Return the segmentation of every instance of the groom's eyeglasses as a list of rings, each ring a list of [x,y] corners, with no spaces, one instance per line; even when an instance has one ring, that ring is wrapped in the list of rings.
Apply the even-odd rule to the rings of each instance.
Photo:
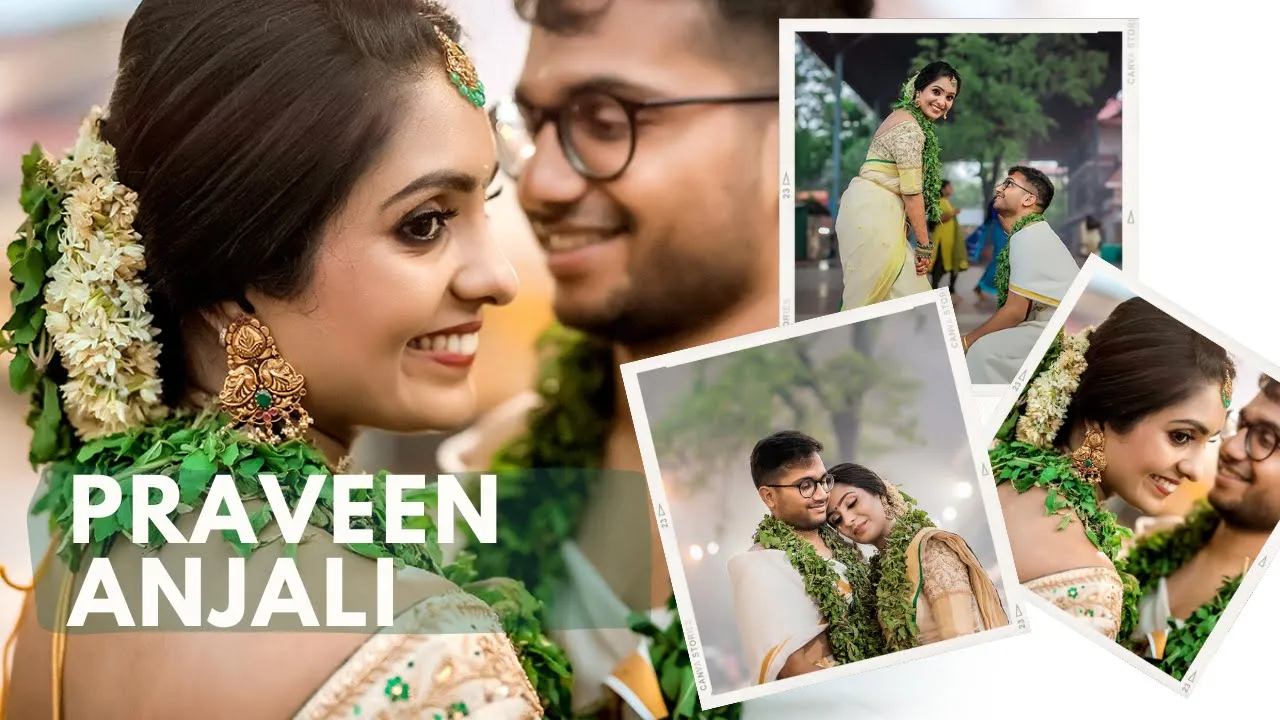
[[[817,488],[821,487],[824,492],[829,492],[834,485],[834,479],[831,475],[827,474],[818,479],[810,478],[804,478],[799,483],[780,485],[762,485],[762,487],[789,488],[796,488],[804,498],[811,499]]]
[[[696,105],[715,105],[775,102],[780,98],[777,93],[695,97],[641,101],[624,100],[603,89],[576,92],[561,106],[553,108],[535,108],[517,99],[503,100],[489,111],[498,141],[500,166],[511,178],[519,178],[536,151],[537,136],[547,121],[554,123],[562,152],[573,169],[587,179],[604,182],[616,179],[624,173],[634,157],[637,143],[637,116],[645,110]]]
[[[1246,456],[1252,461],[1259,463],[1269,459],[1276,449],[1278,443],[1277,428],[1270,423],[1258,422],[1251,422],[1244,418],[1238,413],[1232,413],[1222,437],[1227,440],[1241,432],[1245,433],[1244,443]]]
[[[1011,186],[1016,187],[1031,195],[1036,195],[1035,192],[1017,183],[1011,178],[1005,178],[1002,183],[998,186],[1003,189],[1006,189]]]

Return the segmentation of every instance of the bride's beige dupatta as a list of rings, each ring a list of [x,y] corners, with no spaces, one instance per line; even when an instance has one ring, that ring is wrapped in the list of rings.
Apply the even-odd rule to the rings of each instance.
[[[915,535],[905,554],[907,578],[914,588],[913,606],[919,608],[920,597],[924,594],[922,560],[927,543],[932,542],[942,543],[957,555],[968,571],[968,581],[973,593],[945,593],[930,604],[930,616],[938,626],[937,633],[940,639],[948,639],[973,632],[973,608],[975,603],[983,630],[1008,625],[1008,620],[993,582],[961,536],[936,528],[925,528]]]

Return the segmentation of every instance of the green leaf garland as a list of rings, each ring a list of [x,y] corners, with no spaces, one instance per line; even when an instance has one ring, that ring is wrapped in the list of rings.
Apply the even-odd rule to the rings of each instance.
[[[885,549],[871,558],[871,582],[875,589],[877,613],[885,639],[885,652],[895,652],[916,647],[918,643],[918,627],[916,621],[916,587],[911,584],[906,572],[907,565],[906,552],[913,539],[923,528],[936,527],[926,512],[915,507],[915,500],[902,492],[909,509],[907,513],[896,520],[888,536]]]
[[[838,574],[827,560],[820,556],[814,546],[800,537],[792,527],[771,515],[765,515],[752,539],[762,547],[784,552],[792,566],[803,578],[806,594],[814,601],[827,624],[827,635],[836,663],[841,664],[855,662],[883,654],[883,641],[873,614],[874,603],[868,565],[859,551],[845,543],[831,527],[823,526],[819,532],[836,560],[845,565],[849,572],[847,580],[853,589],[853,602],[846,602],[837,590]]]
[[[1214,599],[1197,609],[1182,627],[1174,627],[1167,636],[1164,656],[1157,666],[1180,682],[1208,638],[1242,582],[1243,574],[1224,582]]]
[[[473,557],[474,572],[482,576],[509,576],[523,582],[542,603],[548,603],[566,578],[561,546],[577,534],[581,514],[603,461],[605,442],[615,411],[616,368],[611,345],[604,340],[555,324],[538,340],[541,362],[537,390],[542,404],[533,412],[526,432],[498,452],[492,464],[495,472],[523,471],[499,486],[498,513],[503,517],[497,544],[486,545]],[[663,629],[642,616],[632,617],[632,630],[650,638],[650,657],[659,676],[663,700],[674,720],[735,720],[741,716],[741,703],[704,711],[698,706],[695,680],[674,598],[669,603],[674,619]],[[542,701],[547,718],[597,718],[605,711],[592,710],[576,715],[571,710],[572,669],[564,653],[547,640],[540,647],[552,654],[564,674],[549,675],[545,669],[530,675]],[[531,613],[530,626],[539,614]]]
[[[1123,564],[1126,571],[1135,577],[1143,595],[1155,590],[1160,579],[1168,577],[1184,565],[1206,545],[1222,521],[1206,500],[1199,500],[1181,525],[1154,533],[1134,544]],[[1181,679],[1209,636],[1244,577],[1240,575],[1233,578],[1227,578],[1213,599],[1193,612],[1181,628],[1171,621],[1162,660],[1151,662],[1176,679]],[[1127,634],[1122,638],[1129,650],[1138,651],[1138,643]]]
[[[1118,523],[1116,516],[1101,504],[1096,487],[1079,477],[1067,456],[1053,449],[1037,447],[1023,442],[999,441],[988,453],[997,485],[1008,481],[1019,494],[1038,486],[1048,491],[1045,506],[1047,516],[1060,516],[1059,530],[1065,529],[1071,520],[1071,511],[1079,518],[1090,541],[1114,563],[1124,586],[1124,595],[1119,638],[1128,637],[1137,622],[1139,589],[1136,579],[1124,570],[1118,559],[1125,540],[1132,537],[1132,531]]]
[[[904,96],[893,107],[909,111],[923,132],[925,140],[922,155],[922,190],[927,220],[936,223],[942,218],[940,205],[942,182],[940,152],[935,123],[926,116],[914,100],[913,77],[904,87]],[[910,95],[906,94],[908,86],[911,90]]]
[[[74,452],[77,441],[70,424],[66,422],[59,388],[66,375],[45,328],[44,288],[48,281],[47,272],[59,256],[59,234],[65,226],[62,205],[65,194],[54,184],[52,163],[38,144],[23,159],[20,204],[28,217],[7,249],[13,288],[10,295],[13,313],[3,327],[2,349],[14,352],[9,367],[10,386],[18,394],[31,392],[31,406],[25,422],[34,430],[28,459],[35,468]]]
[[[1014,235],[1028,225],[1037,222],[1044,222],[1045,218],[1040,213],[1031,213],[1021,218],[1013,224],[1009,234],[1009,240],[997,258],[997,268],[994,282],[997,289],[997,308],[1003,307],[1008,298],[1010,278],[1010,250]]]

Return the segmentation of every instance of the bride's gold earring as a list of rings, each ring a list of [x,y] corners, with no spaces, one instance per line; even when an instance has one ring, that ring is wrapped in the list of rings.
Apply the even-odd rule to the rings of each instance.
[[[283,441],[301,437],[312,424],[312,419],[299,402],[305,394],[304,377],[281,356],[267,327],[253,317],[238,317],[220,334],[227,354],[228,372],[219,396],[220,402],[232,418],[233,424],[243,427],[252,440],[274,445]]]
[[[1072,453],[1072,463],[1075,470],[1080,477],[1090,483],[1096,485],[1101,482],[1101,477],[1107,466],[1107,461],[1105,455],[1105,436],[1099,428],[1090,428],[1086,430],[1083,444]]]

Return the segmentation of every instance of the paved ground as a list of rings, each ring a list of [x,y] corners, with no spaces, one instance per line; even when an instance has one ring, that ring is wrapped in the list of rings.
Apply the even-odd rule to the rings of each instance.
[[[842,292],[842,276],[838,263],[803,262],[797,264],[795,282],[797,320],[801,321],[833,313],[838,311]],[[969,269],[961,273],[955,284],[956,294],[952,299],[955,307],[960,331],[967,332],[974,329],[991,316],[995,309],[994,299],[988,297],[979,301],[973,290],[985,270],[985,265],[971,264]]]

